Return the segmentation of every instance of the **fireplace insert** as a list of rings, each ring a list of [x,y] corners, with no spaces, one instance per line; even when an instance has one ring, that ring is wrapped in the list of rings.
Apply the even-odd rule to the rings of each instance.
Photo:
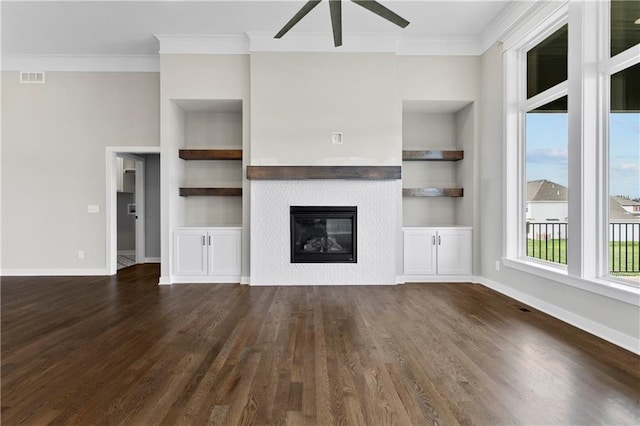
[[[357,206],[290,206],[290,215],[291,263],[357,263]]]

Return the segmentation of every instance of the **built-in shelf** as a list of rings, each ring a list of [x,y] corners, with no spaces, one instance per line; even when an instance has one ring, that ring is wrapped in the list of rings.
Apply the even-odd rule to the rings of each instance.
[[[186,160],[242,160],[242,149],[179,149],[179,158]]]
[[[403,188],[403,196],[406,197],[463,197],[463,188]]]
[[[402,157],[403,161],[455,161],[462,160],[464,157],[462,150],[402,150]]]
[[[215,187],[180,187],[179,190],[179,195],[182,196],[242,196],[242,188]]]
[[[296,180],[319,179],[373,180],[396,180],[401,179],[401,166],[247,166],[247,178],[251,180]]]

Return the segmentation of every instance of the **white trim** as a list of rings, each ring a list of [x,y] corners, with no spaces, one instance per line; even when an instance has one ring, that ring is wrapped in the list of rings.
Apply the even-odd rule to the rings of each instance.
[[[566,2],[551,2],[535,11],[528,21],[509,35],[503,44],[504,118],[504,130],[503,149],[505,153],[503,162],[504,178],[504,200],[503,211],[505,215],[503,238],[504,257],[518,259],[525,257],[526,238],[526,213],[525,128],[526,112],[568,94],[569,81],[562,82],[529,99],[526,96],[526,52],[564,25],[568,23],[568,7]]]
[[[275,39],[273,33],[255,32],[247,33],[249,41],[248,52],[323,52],[342,53],[369,52],[394,53],[397,49],[398,37],[394,35],[382,34],[343,33],[343,46],[335,47],[331,33],[306,33],[288,34],[280,39]]]
[[[144,263],[161,263],[161,258],[159,257],[145,257],[144,259]]]
[[[7,269],[0,271],[0,276],[104,276],[108,275],[107,270],[103,268],[87,269],[49,269],[46,268],[42,269]]]
[[[640,45],[636,45],[613,57],[605,60],[601,63],[598,69],[598,72],[611,75],[630,67],[636,64],[640,63]]]
[[[146,250],[145,205],[145,171],[146,159],[142,157],[135,157],[135,170],[136,170],[134,187],[136,208],[134,223],[135,225],[135,260],[137,264],[144,263],[144,259],[146,254]]]
[[[216,276],[209,275],[205,276],[171,276],[171,284],[219,284],[221,283],[238,284],[241,282],[241,277],[238,275],[224,275]]]
[[[135,250],[117,250],[117,255],[120,255],[133,256],[136,254]]]
[[[117,228],[117,193],[116,172],[117,168],[116,159],[117,154],[161,154],[160,147],[155,146],[109,146],[105,148],[105,157],[106,185],[105,201],[106,223],[105,230],[106,234],[105,243],[105,264],[108,275],[114,275],[117,271],[116,257]]]
[[[583,279],[568,275],[567,272],[561,269],[543,265],[539,263],[522,260],[503,258],[502,261],[504,266],[573,287],[613,299],[636,306],[640,306],[640,288],[630,285],[597,279]]]
[[[514,26],[512,31],[505,33],[502,39],[503,45],[503,51],[522,48],[524,44],[535,45],[545,37],[550,34],[547,30],[552,27],[559,28],[558,23],[567,20],[568,0],[553,0],[541,2],[542,7],[532,8],[517,26]]]
[[[513,32],[523,24],[528,17],[533,15],[544,6],[544,2],[535,2],[531,3],[527,2],[514,1],[509,3],[505,8],[485,29],[481,35],[481,49],[483,53],[497,42],[508,37]]]
[[[159,41],[160,45],[159,51],[160,55],[165,54],[247,54],[249,51],[249,41],[247,35],[183,35],[155,34],[156,39]]]
[[[566,80],[532,97],[525,100],[518,104],[518,108],[519,110],[528,112],[562,97],[568,95],[568,82]]]
[[[159,280],[158,285],[171,285],[172,283],[170,277],[162,276],[160,276]]]
[[[484,277],[478,277],[478,282],[483,285],[502,294],[524,303],[538,310],[616,345],[632,352],[640,355],[640,339],[625,334],[589,319],[571,312],[500,283],[491,280]]]
[[[445,275],[404,275],[404,283],[468,283],[472,282],[477,281],[477,277],[470,275],[453,275],[449,276]]]
[[[304,283],[288,284],[266,283],[257,283],[251,282],[249,285],[256,287],[296,287],[294,286],[302,287],[306,287],[319,286],[323,287],[344,286],[359,286],[364,287],[368,286],[372,287],[383,286],[394,286],[397,284],[381,283],[356,283],[358,282],[350,283]]]
[[[249,285],[250,283],[250,276],[241,276],[240,279],[240,284],[245,285]]]
[[[2,71],[16,71],[36,69],[43,71],[65,71],[88,72],[159,72],[160,68],[158,55],[54,55],[32,54],[8,54],[2,56]]]

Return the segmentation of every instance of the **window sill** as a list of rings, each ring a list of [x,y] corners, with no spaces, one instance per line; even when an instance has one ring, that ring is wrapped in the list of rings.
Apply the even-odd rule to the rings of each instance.
[[[586,279],[569,276],[566,270],[522,259],[516,259],[502,258],[504,266],[551,280],[573,287],[607,297],[636,306],[640,306],[640,288],[625,284],[601,279]]]

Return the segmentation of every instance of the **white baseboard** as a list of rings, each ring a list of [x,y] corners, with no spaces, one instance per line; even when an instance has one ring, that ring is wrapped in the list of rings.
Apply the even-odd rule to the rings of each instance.
[[[135,250],[118,250],[117,253],[118,255],[135,256]]]
[[[145,257],[144,259],[144,263],[161,263],[161,258],[159,257]]]
[[[170,284],[216,284],[225,283],[236,284],[240,283],[241,276],[225,276],[219,275],[221,276],[172,276]]]
[[[0,276],[104,276],[109,275],[106,269],[100,268],[95,269],[7,269],[0,271]]]
[[[477,281],[478,277],[471,275],[405,275],[403,283],[468,283]]]
[[[158,285],[171,285],[172,283],[170,277],[162,276],[159,279]]]
[[[249,285],[250,283],[250,276],[241,276],[240,280],[240,284],[245,285]]]
[[[539,299],[535,297],[497,282],[488,279],[484,277],[476,277],[476,281],[489,288],[533,307],[547,314],[616,345],[639,355],[640,355],[640,339],[625,334],[589,319],[563,309],[557,306]]]

